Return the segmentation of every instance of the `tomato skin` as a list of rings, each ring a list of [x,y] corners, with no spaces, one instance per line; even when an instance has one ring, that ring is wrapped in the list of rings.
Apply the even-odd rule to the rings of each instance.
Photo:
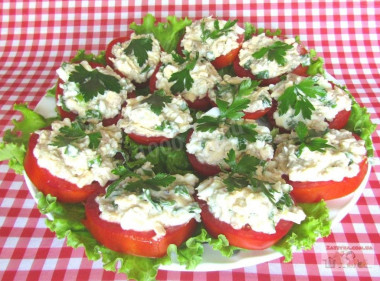
[[[190,163],[196,172],[197,172],[202,175],[207,177],[209,176],[213,176],[217,174],[221,171],[220,167],[216,165],[211,165],[206,163],[202,163],[198,160],[194,154],[189,153],[186,151],[187,156]],[[188,134],[186,143],[189,143],[192,133],[193,135],[193,130],[190,130]]]
[[[250,227],[246,226],[241,229],[235,229],[229,224],[219,220],[211,213],[206,202],[202,200],[198,199],[197,200],[201,208],[201,215],[202,221],[207,231],[214,237],[216,237],[220,234],[225,235],[230,244],[230,245],[246,249],[253,250],[262,250],[267,248],[271,246],[281,239],[282,237],[286,235],[293,225],[293,222],[289,221],[280,220],[276,227],[275,226],[276,233],[270,234],[259,232],[253,231]]]
[[[197,222],[193,219],[184,224],[176,226],[168,227],[164,236],[156,240],[154,238],[155,234],[154,230],[142,232],[131,230],[123,230],[119,224],[106,221],[100,218],[100,214],[99,207],[95,200],[96,194],[87,200],[85,207],[86,218],[83,222],[86,227],[95,238],[106,247],[117,252],[139,256],[157,258],[165,256],[167,253],[167,247],[171,244],[180,245],[192,235],[196,228]]]
[[[293,189],[291,193],[292,197],[294,197],[297,202],[304,203],[313,203],[318,202],[323,199],[324,200],[330,200],[340,198],[349,194],[353,192],[358,188],[365,176],[367,172],[368,168],[368,161],[366,157],[359,165],[359,173],[355,177],[349,178],[345,177],[341,182],[333,181],[315,181],[303,182],[293,181],[289,180],[287,176],[284,176],[284,178],[288,184],[292,185]]]
[[[170,140],[171,139],[163,136],[159,136],[149,137],[136,134],[132,133],[128,133],[128,135],[131,139],[137,143],[144,145],[148,145],[159,144]]]
[[[243,119],[247,119],[256,120],[262,117],[268,112],[270,111],[271,107],[267,108],[262,110],[260,110],[253,112],[247,112],[243,111],[244,114]]]
[[[53,175],[46,169],[39,166],[36,158],[33,153],[33,151],[37,143],[39,135],[35,133],[33,133],[30,138],[29,143],[24,162],[25,171],[29,178],[31,180],[38,190],[45,194],[45,195],[50,194],[53,196],[57,197],[58,201],[68,203],[76,203],[81,202],[87,199],[90,195],[105,189],[95,180],[93,183],[80,188],[76,185],[65,180],[57,177]]]

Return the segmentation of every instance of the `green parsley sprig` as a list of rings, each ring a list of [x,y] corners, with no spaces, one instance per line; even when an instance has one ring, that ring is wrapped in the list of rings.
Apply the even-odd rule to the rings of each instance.
[[[172,101],[172,97],[168,95],[167,96],[163,89],[155,91],[152,95],[142,101],[142,103],[147,103],[150,105],[150,109],[157,115],[159,115],[161,114],[163,109],[165,106],[165,104],[169,103]]]
[[[214,30],[210,30],[205,28],[206,23],[203,20],[201,23],[201,31],[202,33],[201,38],[202,42],[206,42],[208,38],[212,39],[216,39],[226,34],[231,31],[232,27],[237,23],[237,20],[232,21],[228,20],[222,28],[220,27],[219,20],[215,20],[214,23]]]
[[[90,101],[98,95],[104,95],[106,90],[113,91],[119,93],[122,88],[117,78],[111,75],[107,75],[103,73],[96,69],[88,71],[83,65],[79,64],[75,67],[75,71],[70,73],[68,81],[74,82],[78,85],[80,93],[78,94],[77,98],[86,102]]]
[[[272,45],[265,47],[260,48],[259,50],[252,54],[252,56],[256,59],[258,59],[263,58],[266,54],[269,61],[276,61],[279,65],[284,66],[286,62],[285,56],[287,51],[293,48],[293,46],[281,41],[277,41],[272,44]]]
[[[66,147],[74,144],[80,141],[87,136],[89,139],[89,148],[93,149],[97,149],[99,147],[100,141],[102,137],[100,132],[86,133],[86,126],[82,123],[78,121],[71,122],[71,126],[64,126],[59,129],[59,134],[55,137],[50,145],[61,147]]]
[[[151,38],[147,37],[143,37],[136,39],[132,39],[128,46],[124,51],[125,54],[128,55],[133,53],[136,58],[138,63],[141,68],[148,59],[148,51],[152,51],[153,44],[153,40]]]
[[[190,57],[190,54],[185,52],[185,58],[182,58],[178,55],[173,55],[173,60],[177,63],[181,65],[187,62],[184,68],[181,70],[172,74],[168,81],[170,82],[174,82],[174,83],[170,88],[171,92],[174,94],[183,92],[186,88],[186,90],[190,90],[194,82],[194,81],[190,74],[191,70],[193,70],[197,62],[199,57],[199,53],[197,52],[195,57],[193,58]]]
[[[294,204],[292,199],[288,193],[284,193],[282,197],[276,202],[274,195],[278,191],[272,187],[272,183],[265,181],[259,180],[256,176],[256,171],[258,166],[263,166],[266,162],[255,157],[248,155],[244,155],[238,162],[236,159],[236,155],[235,151],[231,149],[228,153],[225,161],[230,168],[230,170],[227,174],[227,177],[223,181],[227,188],[227,192],[232,192],[237,189],[246,187],[250,186],[251,189],[256,192],[258,191],[263,193],[270,201],[274,205],[281,210],[285,206],[289,207]]]
[[[315,151],[324,152],[326,148],[334,148],[334,146],[328,144],[328,142],[326,139],[319,137],[321,134],[325,134],[325,132],[322,133],[311,130],[308,129],[306,125],[302,122],[298,122],[297,127],[296,125],[295,131],[299,139],[299,146],[297,151],[296,152],[296,156],[299,157],[302,153],[305,147],[306,147],[311,151]]]
[[[311,119],[312,111],[316,110],[313,105],[310,101],[311,98],[324,98],[326,95],[326,89],[319,85],[316,80],[312,77],[308,77],[299,83],[292,86],[288,87],[285,91],[278,99],[278,111],[280,116],[285,114],[290,108],[294,109],[295,111],[294,115],[302,114],[303,118],[307,119]]]

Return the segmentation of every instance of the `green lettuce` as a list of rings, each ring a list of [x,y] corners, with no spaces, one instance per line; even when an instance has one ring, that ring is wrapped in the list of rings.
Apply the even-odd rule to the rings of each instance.
[[[13,108],[18,111],[20,111],[23,117],[20,121],[12,120],[14,127],[5,131],[3,138],[3,142],[0,143],[0,161],[9,160],[8,164],[10,168],[14,170],[16,173],[20,174],[24,171],[23,164],[26,150],[29,140],[31,133],[42,128],[49,126],[50,124],[56,118],[52,118],[46,119],[41,115],[28,108],[27,104],[15,104]]]
[[[331,221],[329,218],[329,212],[325,202],[321,201],[317,203],[298,203],[298,206],[301,206],[306,215],[306,219],[299,224],[295,224],[287,234],[271,248],[285,256],[285,262],[290,262],[292,259],[292,252],[299,250],[306,250],[311,249],[318,238],[323,237],[327,237],[331,231]]]
[[[82,49],[80,50],[78,50],[76,54],[70,61],[72,63],[78,63],[82,61],[85,61],[97,63],[104,65],[106,65],[105,52],[106,51],[101,51],[97,56],[91,53],[86,53],[86,51]]]
[[[130,28],[135,31],[136,34],[147,34],[152,33],[159,42],[164,50],[169,53],[175,50],[178,43],[185,31],[186,26],[190,25],[193,22],[187,18],[183,19],[178,19],[174,16],[167,16],[167,23],[160,22],[155,26],[156,19],[153,15],[148,13],[143,19],[142,25],[138,25],[134,22],[130,24]]]
[[[374,151],[372,142],[371,135],[376,129],[376,124],[372,123],[370,117],[370,113],[367,112],[367,108],[361,106],[352,98],[353,103],[351,109],[351,113],[348,121],[345,127],[345,129],[355,133],[361,137],[365,141],[365,145],[367,150],[367,156],[374,156]]]

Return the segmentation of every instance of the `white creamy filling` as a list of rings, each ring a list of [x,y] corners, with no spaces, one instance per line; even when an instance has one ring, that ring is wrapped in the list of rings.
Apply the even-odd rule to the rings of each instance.
[[[226,138],[226,133],[229,127],[225,125],[211,132],[208,131],[204,132],[198,131],[195,129],[189,141],[186,145],[186,149],[188,153],[194,154],[199,162],[211,165],[217,165],[224,164],[224,160],[231,149],[235,150],[237,159],[241,157],[243,153],[251,155],[263,160],[267,160],[273,158],[273,147],[268,143],[271,138],[269,129],[264,126],[258,126],[254,129],[259,133],[256,142],[247,142],[245,149],[239,151],[239,141],[237,137]],[[245,120],[244,123],[254,123],[254,121],[249,120]],[[211,110],[217,109],[215,108]]]
[[[355,176],[359,173],[359,165],[365,157],[366,153],[365,145],[363,140],[356,140],[348,130],[331,130],[323,137],[326,141],[335,148],[326,148],[324,152],[310,151],[306,146],[298,158],[295,154],[300,146],[292,144],[291,139],[287,142],[283,139],[287,137],[292,138],[296,135],[280,135],[275,139],[276,143],[280,143],[277,149],[273,160],[276,164],[272,168],[288,175],[290,180],[303,182],[314,181],[342,181],[344,177],[351,178]]]
[[[153,36],[149,34],[137,35],[133,33],[130,40],[120,43],[114,45],[112,49],[112,53],[116,58],[110,58],[113,63],[115,68],[123,74],[129,79],[138,83],[142,83],[147,81],[151,76],[160,60],[160,56],[161,50],[159,42]],[[147,60],[141,67],[139,64],[136,57],[133,53],[127,55],[123,52],[129,45],[132,39],[148,38],[152,39],[152,50],[147,52],[148,56]]]
[[[181,45],[185,51],[192,53],[199,52],[200,57],[206,57],[210,62],[219,56],[228,54],[231,51],[239,47],[238,38],[244,33],[244,29],[240,28],[237,23],[230,29],[230,31],[215,39],[208,38],[204,41],[202,41],[202,33],[201,24],[203,21],[206,30],[210,30],[211,32],[215,30],[214,24],[216,19],[211,17],[207,17],[197,21],[193,21],[191,25],[186,27],[186,31],[184,36],[181,42]],[[223,20],[219,20],[219,27],[222,29],[225,25],[227,21]]]
[[[231,104],[233,100],[233,94],[230,90],[226,90],[229,84],[238,86],[241,82],[245,80],[245,78],[236,77],[232,77],[228,75],[225,75],[222,82],[218,85],[209,91],[208,95],[211,100],[216,104],[216,99],[220,99],[225,101]],[[272,104],[271,101],[272,99],[267,87],[258,87],[249,95],[245,97],[250,100],[248,107],[243,111],[250,113],[269,108]]]
[[[117,152],[121,149],[121,143],[122,135],[120,130],[114,125],[106,127],[101,126],[101,124],[97,125],[94,131],[101,133],[102,137],[98,148],[95,150],[88,148],[89,140],[88,135],[80,141],[68,146],[63,147],[59,147],[51,145],[54,139],[59,133],[59,129],[64,126],[71,126],[70,120],[66,118],[62,121],[56,121],[52,123],[52,131],[48,130],[36,131],[39,135],[38,141],[33,153],[37,159],[38,165],[42,168],[48,169],[52,175],[65,180],[76,185],[80,188],[95,181],[99,182],[102,187],[109,181],[119,178],[111,172],[117,165],[118,161],[113,158]]]
[[[272,78],[283,74],[291,71],[297,67],[298,65],[308,63],[309,57],[300,55],[297,49],[298,45],[293,38],[282,40],[286,43],[293,46],[293,48],[286,51],[285,59],[285,63],[283,66],[278,64],[275,60],[272,61],[268,59],[267,55],[265,55],[261,58],[257,59],[252,56],[255,52],[260,50],[261,48],[270,46],[277,41],[281,41],[281,39],[275,36],[273,38],[265,36],[265,34],[263,33],[257,36],[254,36],[250,39],[244,42],[238,56],[240,61],[239,63],[241,67],[245,68],[250,70],[253,75],[257,75],[263,72],[263,71],[267,71],[267,78]]]
[[[194,82],[189,90],[185,89],[182,93],[178,93],[187,100],[193,102],[197,99],[201,99],[205,97],[210,89],[214,87],[217,82],[221,81],[221,78],[216,70],[210,62],[198,60],[194,68],[190,71],[190,75]],[[186,61],[184,64],[180,65],[173,61],[172,55],[163,52],[161,59],[163,64],[160,69],[157,73],[156,77],[157,77],[156,85],[157,89],[163,89],[167,93],[172,93],[170,89],[175,82],[169,82],[169,80],[173,74],[182,70],[186,65]]]
[[[191,123],[193,120],[190,114],[186,101],[179,96],[173,96],[171,103],[166,103],[159,116],[150,109],[150,104],[141,102],[148,97],[140,96],[139,97],[130,99],[127,100],[127,104],[122,111],[122,117],[118,123],[118,127],[122,128],[127,133],[133,133],[138,135],[150,137],[157,136],[161,136],[169,138],[173,138],[177,135],[186,131],[192,127]]]
[[[223,182],[223,178],[216,176],[207,179],[198,185],[197,190],[197,196],[202,200],[206,201],[210,212],[219,220],[229,224],[236,229],[240,229],[248,225],[253,231],[271,234],[275,233],[275,227],[280,220],[285,220],[294,222],[299,224],[306,216],[300,207],[294,205],[290,207],[284,206],[282,210],[277,209],[270,201],[267,196],[261,192],[255,191],[249,186],[229,192]],[[272,186],[277,192],[272,193],[276,202],[282,197],[284,193],[289,193],[292,189],[290,185],[284,184],[278,182]]]
[[[157,205],[152,204],[143,194],[125,191],[121,189],[114,191],[107,199],[103,196],[98,196],[95,201],[99,204],[100,218],[106,221],[120,224],[121,228],[125,230],[144,231],[149,231],[153,230],[156,234],[155,239],[158,239],[166,234],[166,229],[171,226],[177,226],[187,223],[192,219],[200,222],[200,208],[193,198],[194,191],[194,187],[198,182],[198,178],[192,174],[183,175],[175,175],[176,179],[171,185],[158,191],[150,190],[150,196],[156,202],[161,201],[161,204]],[[133,181],[133,179],[129,178],[125,181]]]
[[[349,111],[351,108],[352,102],[350,97],[344,90],[337,86],[333,88],[327,79],[320,75],[317,75],[313,77],[317,82],[317,84],[323,87],[327,92],[326,97],[322,99],[318,98],[309,98],[309,100],[315,108],[312,113],[311,119],[307,119],[303,118],[302,113],[294,116],[295,110],[291,108],[284,114],[280,116],[278,110],[275,111],[273,115],[275,121],[277,125],[286,129],[290,130],[300,121],[304,122],[309,128],[320,131],[327,129],[329,125],[326,121],[332,121],[339,112],[344,110]],[[307,77],[289,74],[286,79],[273,86],[271,89],[271,97],[277,100],[284,92],[287,88],[299,83]]]
[[[98,71],[106,75],[112,76],[118,79],[121,87],[120,93],[108,90],[106,90],[104,94],[99,94],[87,102],[77,98],[80,91],[77,83],[68,81],[70,75],[78,64],[73,64],[65,63],[56,71],[60,78],[65,83],[57,85],[63,89],[63,94],[61,99],[57,101],[57,106],[66,106],[71,111],[77,114],[81,117],[86,117],[86,113],[89,111],[98,111],[103,119],[106,119],[114,117],[120,112],[122,105],[126,99],[128,92],[134,91],[134,87],[129,80],[122,78],[113,71],[109,66],[105,67],[95,67]],[[94,70],[87,61],[82,61],[80,64],[88,71],[92,71]],[[98,122],[99,120],[90,118],[90,121]]]

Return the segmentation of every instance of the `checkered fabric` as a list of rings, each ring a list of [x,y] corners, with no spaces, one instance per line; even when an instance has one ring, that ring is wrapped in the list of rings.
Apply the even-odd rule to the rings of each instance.
[[[0,4],[0,135],[12,126],[11,120],[21,118],[12,109],[13,104],[27,102],[33,108],[56,80],[56,69],[81,49],[96,53],[104,49],[109,41],[126,33],[131,22],[140,23],[143,16],[148,12],[154,14],[160,22],[170,15],[194,19],[212,15],[227,19],[239,19],[239,23],[250,22],[259,27],[283,30],[284,34],[291,36],[299,35],[301,40],[325,59],[325,69],[336,78],[344,83],[359,102],[367,107],[375,123],[380,123],[380,1],[281,1],[232,1],[228,3],[221,1],[198,0],[187,2],[181,1],[10,1],[3,0]],[[341,280],[360,277],[366,280],[380,279],[380,241],[379,237],[380,223],[380,168],[379,164],[380,144],[380,134],[377,130],[373,136],[375,150],[374,165],[368,184],[358,202],[341,222],[332,229],[332,234],[327,238],[319,240],[313,250],[295,254],[292,263],[283,263],[283,259],[277,259],[257,265],[225,271],[200,272],[184,271],[180,272],[159,270],[157,279],[162,280],[287,280]],[[22,176],[13,174],[5,162],[0,162],[0,280],[126,280],[125,275],[104,271],[101,262],[88,261],[82,248],[74,249],[67,247],[64,240],[60,240],[44,226],[45,217],[40,214]],[[352,245],[367,243],[373,248],[368,257],[371,261],[366,268],[332,268],[327,266],[321,255],[326,252],[326,245],[332,243],[337,245],[348,242]]]

